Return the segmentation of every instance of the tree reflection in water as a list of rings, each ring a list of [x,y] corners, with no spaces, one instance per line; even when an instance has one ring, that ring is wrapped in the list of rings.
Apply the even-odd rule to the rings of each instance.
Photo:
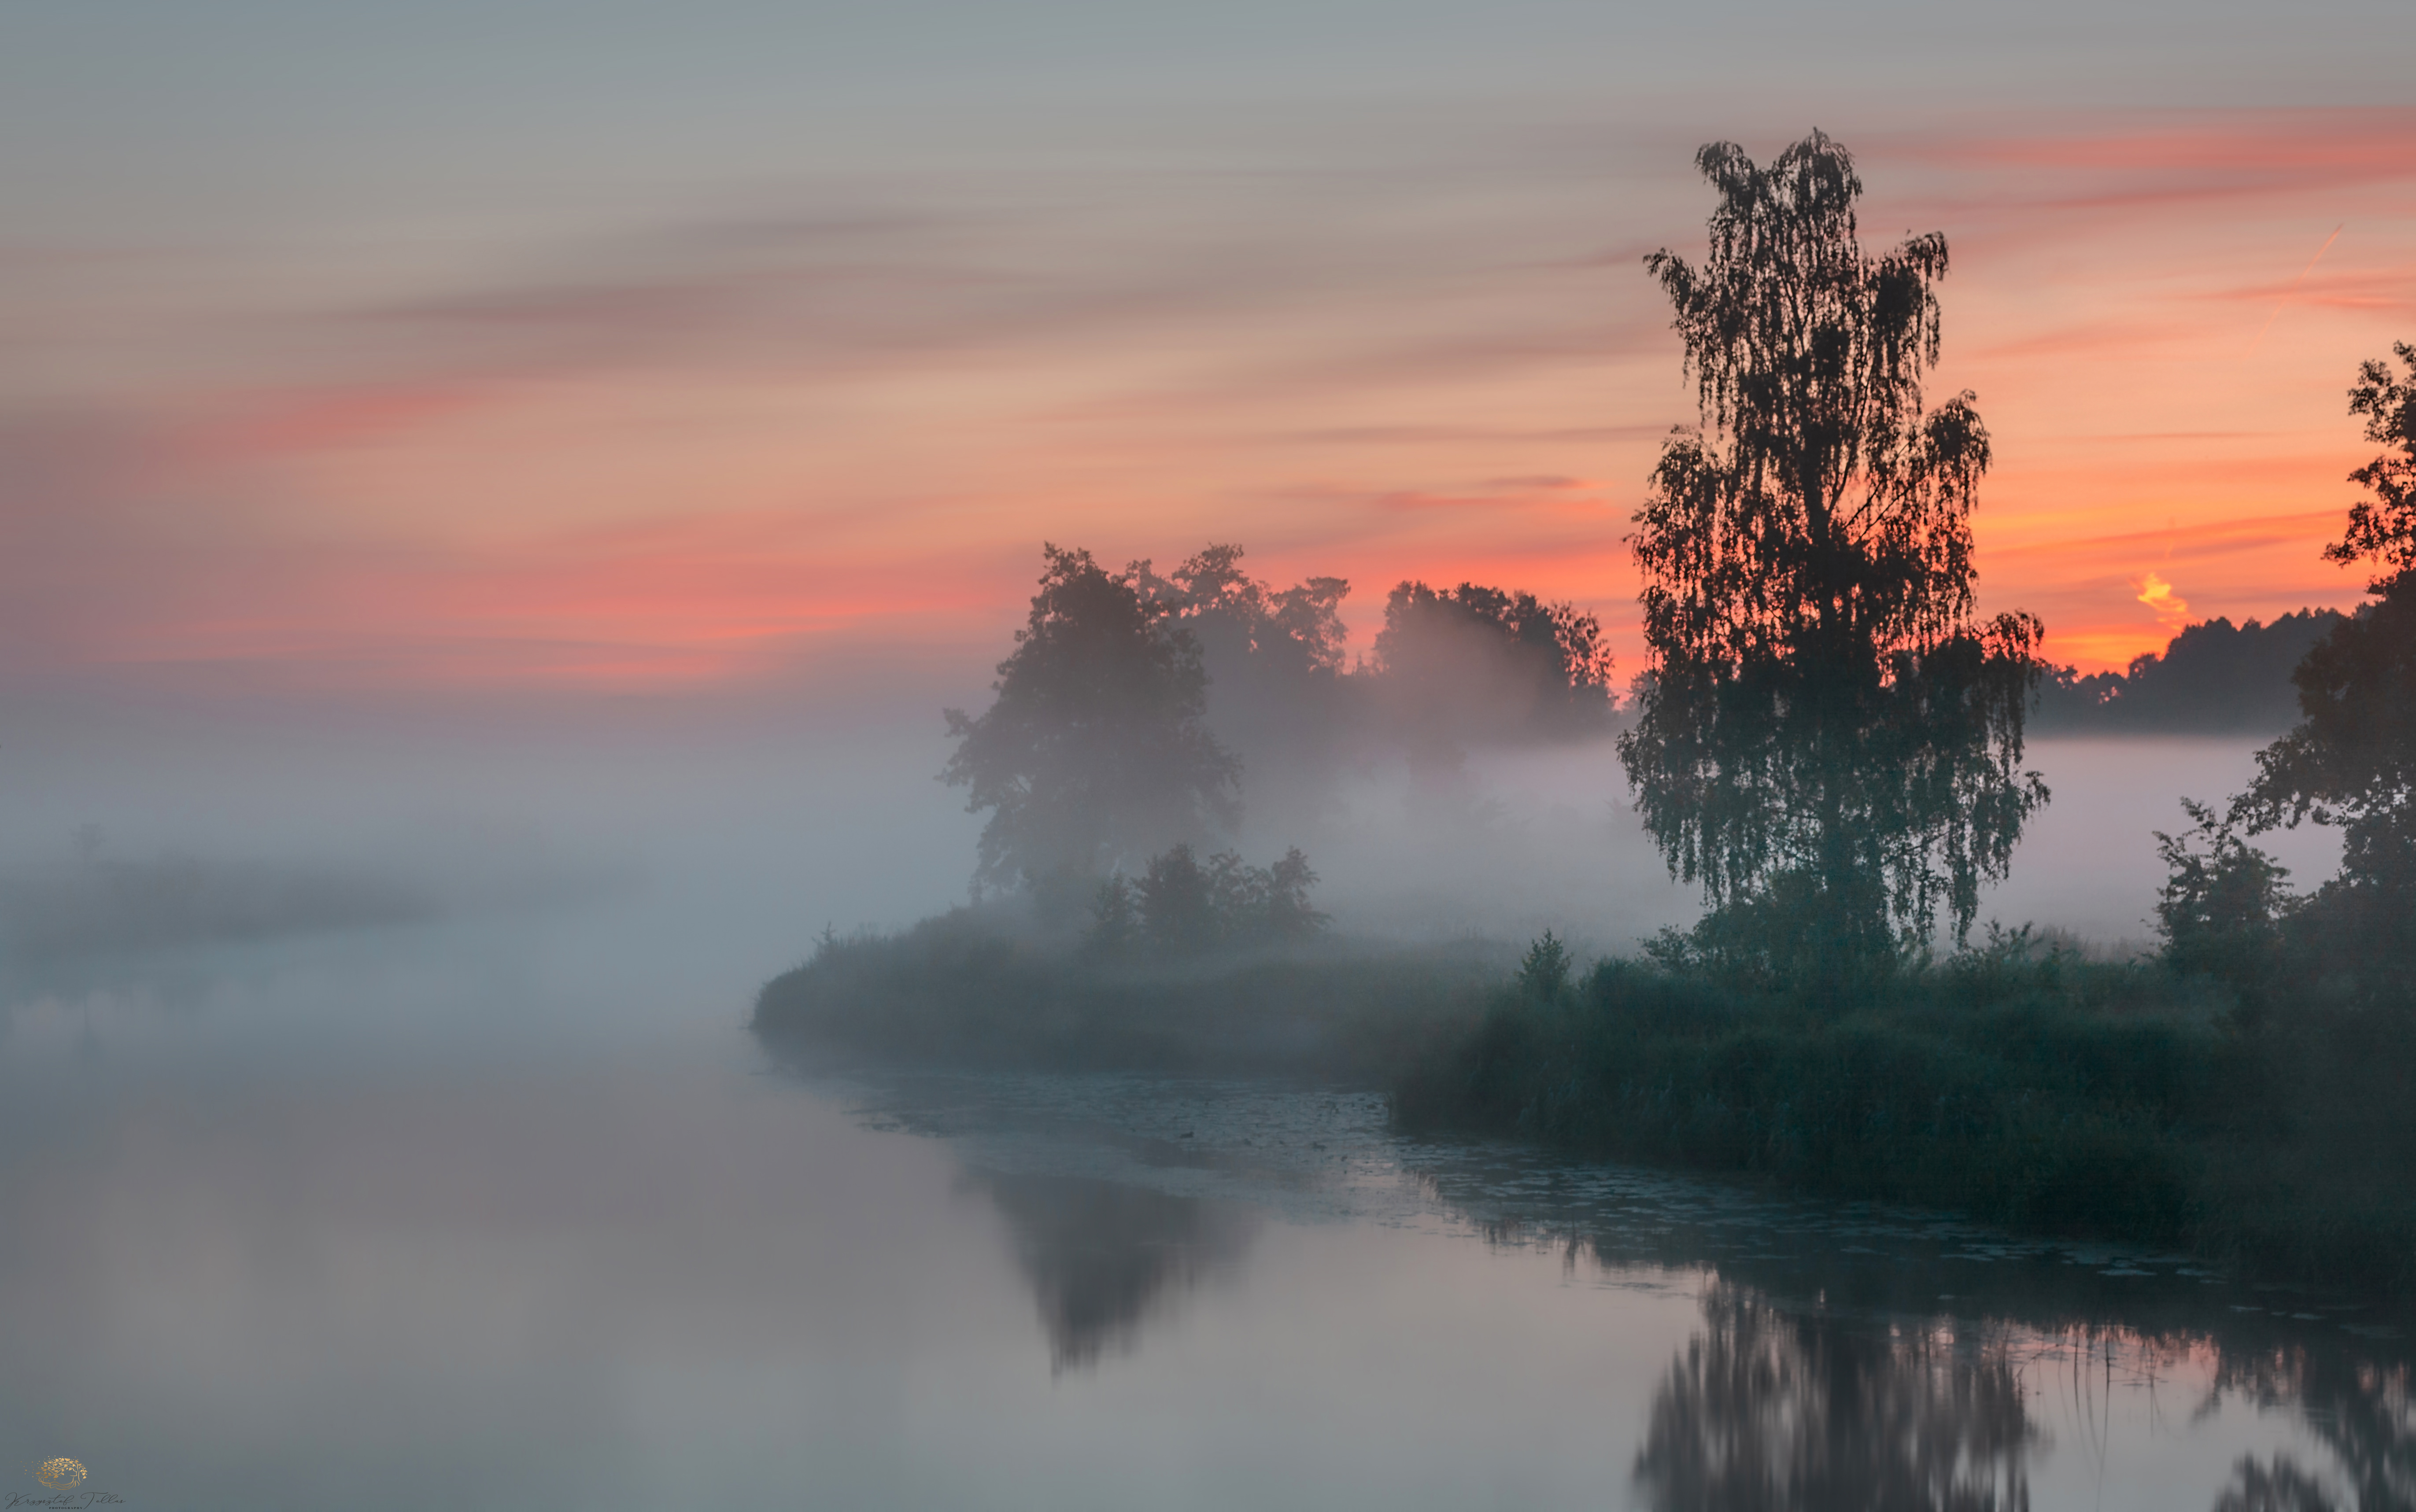
[[[1142,1323],[1168,1299],[1238,1263],[1256,1235],[1257,1217],[1246,1210],[1116,1182],[1065,1175],[973,1172],[967,1182],[989,1197],[1011,1229],[1019,1267],[1032,1290],[1050,1344],[1052,1373],[1094,1366],[1109,1344],[1130,1348]]]
[[[2296,1345],[2223,1350],[2202,1415],[2215,1410],[2226,1395],[2238,1395],[2265,1412],[2294,1409],[2333,1455],[2335,1479],[2313,1474],[2285,1451],[2265,1461],[2242,1457],[2214,1512],[2408,1512],[2416,1507],[2416,1408],[2406,1361],[2381,1366],[2347,1350]]]
[[[1707,1327],[1676,1358],[1657,1393],[1635,1474],[1648,1504],[1667,1512],[1851,1508],[1871,1512],[2010,1512],[2029,1505],[2027,1459],[2038,1432],[2029,1418],[2016,1366],[2001,1343],[1968,1341],[1948,1334],[1859,1329],[1820,1315],[1787,1312],[1745,1287],[1716,1283],[1703,1301]]]

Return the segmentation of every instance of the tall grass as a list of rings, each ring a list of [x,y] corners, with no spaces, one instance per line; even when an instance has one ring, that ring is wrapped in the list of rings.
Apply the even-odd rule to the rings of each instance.
[[[1520,982],[1501,990],[1482,1017],[1434,1041],[1394,1082],[1396,1117],[1411,1131],[1515,1134],[1586,1155],[1746,1173],[1789,1187],[1947,1207],[2026,1229],[2187,1246],[2262,1273],[2401,1289],[2416,1285],[2416,1187],[2406,1179],[2416,1141],[2409,1081],[2416,1046],[2407,1020],[2370,1013],[2240,1014],[2225,989],[2153,963],[2092,961],[2013,936],[1941,964],[1908,969],[1844,1011],[1630,961],[1609,960],[1558,991]]]
[[[1198,1072],[1288,1072],[1385,1081],[1428,1051],[1427,1042],[1474,1021],[1511,961],[1506,947],[1471,940],[1422,946],[1321,939],[1170,958],[1099,952],[1036,938],[973,910],[956,910],[895,934],[825,935],[809,960],[767,983],[759,995],[752,1027],[768,1044],[794,1053],[834,1050],[889,1057],[1077,1069],[1109,1068]]]

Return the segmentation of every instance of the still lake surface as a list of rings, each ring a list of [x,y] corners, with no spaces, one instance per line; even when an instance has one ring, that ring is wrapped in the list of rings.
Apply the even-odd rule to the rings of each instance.
[[[1272,1082],[851,1071],[775,1066],[741,1027],[771,940],[802,939],[746,885],[608,893],[211,947],[71,952],[0,980],[0,1493],[37,1497],[36,1465],[67,1455],[128,1508],[2375,1508],[2416,1506],[2408,1321],[2353,1297],[2242,1286],[2167,1254],[2021,1240],[1932,1215],[1771,1198],[1725,1183],[1562,1162],[1514,1148],[1398,1140],[1367,1093]],[[2094,835],[2162,820],[2084,764],[2071,757],[2056,820]],[[2076,843],[2069,866],[2032,868],[2029,885],[2106,910],[2140,891]],[[2171,769],[2106,758],[2120,781],[2170,788]]]

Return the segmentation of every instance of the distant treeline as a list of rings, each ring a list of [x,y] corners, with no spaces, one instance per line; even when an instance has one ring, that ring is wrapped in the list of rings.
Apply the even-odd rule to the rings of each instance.
[[[2224,616],[2188,626],[2163,651],[2134,658],[2125,672],[2079,674],[2073,667],[2049,667],[2040,680],[2031,729],[2038,733],[2272,733],[2288,729],[2301,712],[2291,673],[2311,649],[2346,617],[2334,610],[2305,609],[2262,624],[2254,618],[2237,626]]]

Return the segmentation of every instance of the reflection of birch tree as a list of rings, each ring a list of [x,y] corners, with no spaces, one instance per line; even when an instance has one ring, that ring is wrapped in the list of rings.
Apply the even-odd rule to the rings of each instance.
[[[1647,1504],[1662,1512],[1757,1512],[1760,1509],[1849,1507],[1877,1512],[2012,1512],[2029,1507],[2027,1459],[2037,1433],[2028,1415],[2016,1364],[2001,1346],[1971,1347],[1951,1337],[1857,1331],[1819,1316],[1787,1313],[1747,1289],[1721,1283],[1704,1300],[1706,1327],[1676,1359],[1658,1392],[1635,1474]]]
[[[2226,1394],[2236,1394],[2263,1412],[2293,1410],[2335,1457],[2336,1481],[2312,1474],[2286,1452],[2263,1461],[2243,1456],[2215,1506],[2215,1512],[2328,1512],[2354,1507],[2359,1512],[2406,1512],[2416,1507],[2416,1409],[2406,1362],[2384,1367],[2340,1351],[2285,1346],[2252,1352],[2224,1350],[2202,1414],[2214,1411]]]
[[[2047,793],[2019,764],[2041,624],[2024,612],[1977,615],[1970,519],[1991,450],[1971,394],[1925,409],[1920,379],[1940,356],[1937,283],[1949,263],[1942,234],[1921,235],[1875,257],[1862,251],[1854,207],[1863,189],[1847,150],[1817,131],[1761,168],[1729,143],[1704,146],[1697,164],[1721,195],[1699,266],[1664,249],[1646,261],[1670,298],[1699,394],[1699,424],[1668,440],[1631,540],[1646,584],[1641,602],[1651,659],[1635,726],[1620,743],[1639,815],[1676,875],[1702,884],[1708,901],[1732,912],[1767,896],[1814,922],[1796,948],[1820,969],[1855,955],[1887,956],[1899,930],[1925,939],[1942,903],[1958,935],[1971,925],[1982,883],[2002,877],[2025,821]]]

